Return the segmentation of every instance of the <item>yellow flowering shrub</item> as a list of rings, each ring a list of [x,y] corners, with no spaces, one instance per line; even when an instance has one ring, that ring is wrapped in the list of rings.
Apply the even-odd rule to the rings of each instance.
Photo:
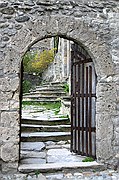
[[[43,72],[48,66],[52,61],[53,63],[54,57],[54,49],[50,49],[52,50],[44,50],[43,52],[39,53],[36,54],[34,59],[31,64],[33,69],[36,71],[34,72]]]
[[[23,58],[23,64],[24,70],[25,72],[29,72],[42,73],[48,66],[52,61],[53,63],[54,58],[55,54],[54,56],[54,51],[56,50],[52,49],[50,50],[45,50],[42,52],[27,52],[25,56]]]

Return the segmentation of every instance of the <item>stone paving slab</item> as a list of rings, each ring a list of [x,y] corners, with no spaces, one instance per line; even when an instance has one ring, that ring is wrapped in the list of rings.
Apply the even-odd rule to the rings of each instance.
[[[32,133],[23,133],[22,132],[21,137],[52,137],[57,136],[55,137],[62,136],[66,136],[72,134],[69,132],[34,132]]]
[[[25,158],[20,161],[21,164],[46,164],[46,159],[38,158],[39,157],[35,158],[37,157],[33,158],[29,157],[31,158]]]
[[[26,158],[30,157],[28,158],[32,157],[45,158],[46,158],[46,152],[42,151],[44,152],[32,151],[28,151],[24,150],[26,151],[21,150],[20,152],[21,156],[21,159]]]
[[[34,151],[40,151],[45,148],[45,144],[42,142],[21,142],[21,150]]]
[[[48,150],[47,155],[47,163],[56,163],[67,162],[71,163],[69,162],[82,162],[82,161],[85,157],[80,156],[76,155],[75,154],[70,152],[68,149],[63,148],[61,149],[52,149]]]
[[[71,169],[76,168],[80,169],[91,168],[102,168],[103,166],[103,164],[100,164],[94,161],[95,162],[67,162],[55,163],[39,164],[31,164],[33,165],[29,164],[30,165],[26,164],[20,165],[18,169],[21,172],[27,173],[29,172],[33,172],[37,170],[39,170],[41,172],[49,172],[65,169]]]
[[[60,128],[58,129],[63,128],[70,128],[72,126],[68,125],[57,125],[51,126],[53,125],[49,126],[51,125],[41,125],[27,124],[22,124],[21,127],[27,127],[31,128],[29,127],[34,128]]]
[[[65,145],[61,145],[55,144],[56,145],[52,145],[46,146],[46,150],[53,149],[62,149],[63,148],[70,149],[70,144]]]
[[[27,115],[22,117],[22,120],[25,120],[23,119],[30,121],[28,120],[32,120],[37,121],[35,120],[40,121],[50,121],[48,122],[53,121],[65,121],[63,120],[68,121],[70,120],[67,118],[56,118],[54,117],[55,118],[51,117],[46,116],[46,118],[44,115],[39,117],[39,116],[35,114],[34,117],[28,117]]]
[[[70,133],[68,132],[46,132],[48,133],[42,132],[34,132],[32,133],[22,133],[21,136],[21,141],[24,142],[45,142],[49,140],[57,142],[62,140],[63,139],[68,141],[70,138]]]

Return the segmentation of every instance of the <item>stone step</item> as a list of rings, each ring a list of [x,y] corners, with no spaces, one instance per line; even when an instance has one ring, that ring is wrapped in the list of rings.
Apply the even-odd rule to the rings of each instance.
[[[42,125],[59,125],[70,124],[70,122],[68,118],[53,118],[47,119],[49,118],[44,118],[40,119],[39,117],[32,118],[22,117],[21,123],[23,124],[27,124]]]
[[[50,140],[51,141],[55,141],[55,142],[63,140],[63,141],[67,141],[70,140],[70,134],[72,133],[68,132],[40,132],[26,133],[22,132],[21,135],[21,142],[42,142],[40,141],[45,142]]]
[[[69,132],[71,127],[70,125],[58,125],[54,126],[40,125],[26,124],[21,124],[21,131],[24,132],[46,132],[44,131],[49,132],[50,132],[54,131],[55,128],[55,133],[56,132],[60,132],[58,131],[63,132]]]
[[[46,91],[50,91],[54,92],[55,91],[62,92],[64,89],[60,87],[61,88],[57,87],[54,87],[50,86],[52,87],[46,87],[48,88],[44,87],[35,88],[35,89],[30,91],[30,93],[33,92],[37,92]]]
[[[34,99],[36,98],[23,98],[22,102],[37,102],[41,103],[42,102],[43,103],[54,102],[52,103],[56,102],[60,102],[60,99],[56,98],[55,100],[53,97],[50,99],[46,97],[45,98],[41,98],[37,99],[38,98]]]
[[[66,83],[66,81],[62,82],[58,81],[57,82],[55,81],[51,81],[53,82],[48,82],[50,83],[46,82],[42,83],[42,85],[62,85]]]
[[[23,95],[23,99],[24,97],[29,98],[35,98],[33,97],[37,98],[41,98],[42,96],[42,98],[46,97],[47,98],[52,98],[50,97],[55,98],[62,97],[66,95],[66,93],[64,92],[54,92],[48,91],[50,92],[46,91],[42,92],[38,93],[40,92],[35,92],[31,93],[33,92],[25,94]]]
[[[33,152],[31,151],[36,152],[41,152],[44,148],[45,150],[45,144],[42,142],[21,142],[20,147],[22,152],[23,151],[26,151]]]
[[[40,152],[36,151],[22,150],[21,149],[20,154],[21,159],[28,158],[46,158],[46,153],[44,151]]]
[[[55,163],[39,164],[20,164],[18,168],[19,171],[23,173],[26,173],[35,172],[36,170],[42,173],[53,172],[65,170],[69,170],[67,169],[73,170],[77,169],[79,171],[86,171],[84,170],[88,171],[105,170],[105,166],[102,164],[100,164],[95,161],[91,162],[67,162]]]
[[[25,98],[30,99],[53,99],[54,100],[60,97],[61,96],[53,95],[55,94],[49,95],[44,95],[34,94],[31,94],[23,96],[23,99],[27,99]]]
[[[47,88],[51,88],[51,89],[57,89],[57,88],[60,88],[63,89],[64,86],[63,85],[43,85],[43,86],[36,86],[33,90],[35,90],[35,89],[42,89],[43,88],[47,89]],[[31,90],[32,90],[32,89]]]
[[[64,82],[50,82],[50,84],[55,85],[62,85],[68,83],[66,81]]]

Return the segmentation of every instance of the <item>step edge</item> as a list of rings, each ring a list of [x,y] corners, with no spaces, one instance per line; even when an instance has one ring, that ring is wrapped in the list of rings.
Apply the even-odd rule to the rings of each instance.
[[[31,171],[38,170],[42,171],[55,170],[62,170],[63,168],[67,169],[65,168],[73,168],[71,169],[76,168],[98,168],[103,167],[106,165],[99,163],[98,164],[95,160],[94,162],[68,162],[62,163],[64,162],[58,163],[54,163],[42,164],[38,165],[40,164],[32,164],[32,168],[31,169],[31,165],[25,164],[20,164],[18,168],[19,171],[21,172],[26,170],[27,171]]]

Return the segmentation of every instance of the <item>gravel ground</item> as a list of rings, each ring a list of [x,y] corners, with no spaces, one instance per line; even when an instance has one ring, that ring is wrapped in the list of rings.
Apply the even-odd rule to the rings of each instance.
[[[117,171],[109,170],[98,172],[78,172],[78,169],[76,173],[76,171],[74,172],[64,172],[52,173],[48,174],[48,173],[44,175],[42,174],[38,174],[38,171],[35,175],[33,174],[7,174],[9,175],[5,174],[0,174],[0,180],[38,180],[36,179],[41,180],[79,180],[77,179],[82,180],[119,180],[119,173]]]

